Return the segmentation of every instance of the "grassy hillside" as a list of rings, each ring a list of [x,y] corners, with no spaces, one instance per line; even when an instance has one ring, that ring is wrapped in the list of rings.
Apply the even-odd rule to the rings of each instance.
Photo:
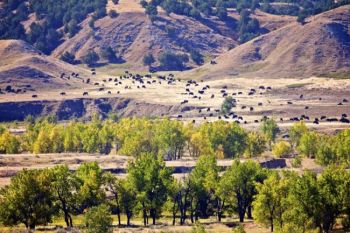
[[[199,73],[198,78],[210,78],[224,76],[246,76],[269,77],[309,77],[314,75],[321,76],[338,77],[339,75],[343,78],[349,77],[350,68],[350,31],[349,33],[350,6],[344,6],[315,16],[307,18],[305,24],[293,23],[241,45],[218,57],[215,61],[217,64],[209,64],[188,73],[188,75]],[[200,72],[203,68],[209,71],[204,73]]]

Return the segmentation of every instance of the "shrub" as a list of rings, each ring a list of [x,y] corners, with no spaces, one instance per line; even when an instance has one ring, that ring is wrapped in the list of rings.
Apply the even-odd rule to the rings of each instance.
[[[118,60],[116,56],[115,52],[109,45],[108,47],[101,49],[101,57],[104,59],[108,60],[110,62],[114,62]]]
[[[190,53],[191,59],[198,65],[204,64],[202,63],[204,62],[203,55],[199,53],[199,52],[195,50],[191,50]]]
[[[75,63],[75,56],[69,52],[65,51],[67,52],[63,53],[60,57],[60,61],[61,60],[68,63],[73,64]]]
[[[238,226],[234,228],[233,227],[232,233],[246,233],[246,231],[245,231],[243,226],[241,225]]]
[[[100,60],[99,56],[96,52],[92,50],[93,51],[90,51],[83,57],[82,58],[83,63],[88,64],[86,65],[91,66]]]
[[[105,205],[101,205],[96,207],[92,207],[86,214],[84,219],[84,223],[86,228],[86,232],[89,233],[111,233],[113,232],[112,227],[112,218],[110,214],[109,208]]]
[[[115,10],[110,10],[108,14],[110,16],[108,17],[115,18],[119,15],[118,14]]]
[[[166,70],[183,70],[185,67],[185,62],[186,64],[189,60],[189,58],[187,54],[178,54],[168,51],[166,52],[165,52],[159,56],[159,61],[162,68]]]
[[[146,54],[143,58],[143,64],[146,66],[151,66],[155,61],[154,56],[151,54]]]
[[[231,96],[227,96],[229,97],[226,97],[221,107],[221,112],[224,114],[228,114],[230,111],[235,105],[235,103],[232,97]]]
[[[282,158],[287,156],[291,154],[292,150],[290,143],[285,141],[279,141],[281,142],[277,142],[273,147],[273,149],[272,151],[275,156],[279,158]]]
[[[191,233],[206,233],[204,226],[200,223],[198,222],[197,221],[193,227],[192,226]]]
[[[297,168],[301,167],[302,160],[300,156],[298,156],[294,157],[291,161],[291,164],[293,168]]]

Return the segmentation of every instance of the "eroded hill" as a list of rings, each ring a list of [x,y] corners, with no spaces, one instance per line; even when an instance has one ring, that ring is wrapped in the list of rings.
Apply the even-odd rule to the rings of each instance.
[[[350,6],[344,6],[335,9],[307,19],[304,25],[295,22],[270,33],[263,35],[237,47],[226,53],[220,56],[215,60],[216,64],[207,64],[202,67],[192,71],[187,75],[199,78],[213,78],[223,76],[239,76],[272,77],[278,78],[289,77],[299,77],[322,76],[342,78],[349,77],[350,67]]]
[[[86,70],[63,62],[59,60],[43,54],[25,42],[17,40],[0,40],[0,88],[4,91],[7,86],[11,86],[11,92],[15,92],[34,91],[38,89],[53,89],[62,88],[66,89],[75,86],[84,86],[83,78],[87,76]]]

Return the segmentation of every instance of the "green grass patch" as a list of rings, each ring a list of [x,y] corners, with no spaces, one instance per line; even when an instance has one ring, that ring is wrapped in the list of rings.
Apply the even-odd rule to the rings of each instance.
[[[350,72],[348,71],[336,71],[338,72],[334,72],[326,74],[321,74],[322,77],[332,78],[335,79],[340,79],[338,80],[345,79],[350,79]]]
[[[287,88],[292,88],[290,89],[295,88],[301,88],[311,84],[313,83],[294,83],[296,84],[291,84],[287,85]]]

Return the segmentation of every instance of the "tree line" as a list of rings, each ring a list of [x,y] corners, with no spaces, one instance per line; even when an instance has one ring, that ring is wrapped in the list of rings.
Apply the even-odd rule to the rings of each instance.
[[[91,232],[108,232],[112,224],[111,214],[117,215],[117,225],[122,226],[121,215],[127,216],[125,225],[130,226],[134,216],[141,216],[144,225],[155,224],[160,217],[165,215],[172,216],[172,225],[182,225],[215,216],[220,223],[223,218],[238,216],[240,223],[249,218],[270,228],[272,232],[330,232],[336,224],[346,230],[350,228],[350,172],[342,167],[331,166],[318,175],[309,171],[300,174],[289,171],[278,172],[261,168],[259,164],[253,161],[240,162],[236,160],[223,174],[214,155],[200,156],[195,167],[186,178],[177,181],[172,175],[172,169],[165,166],[161,157],[151,153],[144,153],[128,164],[126,178],[119,178],[108,172],[104,172],[96,162],[84,163],[75,171],[70,171],[66,165],[58,165],[51,169],[35,170],[22,170],[12,177],[10,184],[0,190],[0,222],[6,226],[13,226],[22,223],[29,229],[48,224],[57,216],[63,217],[67,227],[74,227],[74,215],[85,215],[84,225]]]
[[[158,155],[167,160],[174,160],[181,159],[184,155],[197,158],[201,155],[213,155],[218,159],[243,157],[252,158],[260,156],[265,152],[270,150],[275,157],[292,157],[294,166],[300,166],[302,157],[314,159],[323,166],[334,164],[350,165],[350,129],[342,130],[334,135],[324,134],[308,129],[303,121],[293,124],[286,135],[290,138],[281,137],[279,128],[274,119],[263,118],[259,130],[255,131],[248,131],[235,122],[218,121],[204,123],[200,125],[167,119],[125,118],[114,121],[110,119],[102,121],[95,116],[91,122],[72,121],[64,123],[57,123],[53,117],[36,120],[28,120],[25,133],[21,135],[15,135],[5,128],[0,126],[0,153],[14,154],[23,152],[40,153],[50,153],[79,152],[108,154],[112,152],[124,155],[138,157],[143,153],[152,153]],[[227,105],[223,105],[223,112]]]

